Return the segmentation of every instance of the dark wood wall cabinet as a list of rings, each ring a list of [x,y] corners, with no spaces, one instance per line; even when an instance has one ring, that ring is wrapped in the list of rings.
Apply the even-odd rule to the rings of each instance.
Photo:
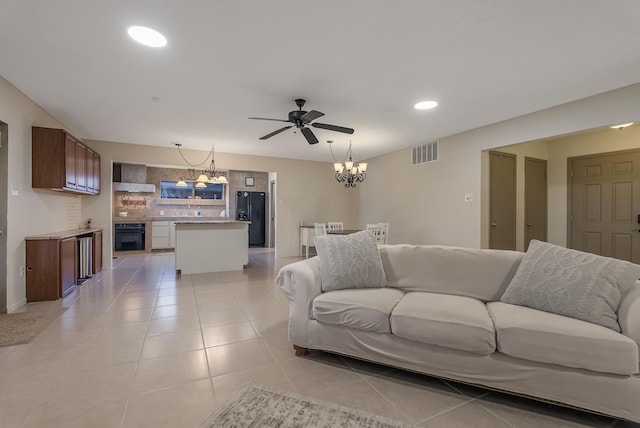
[[[103,233],[102,229],[78,229],[69,231],[25,238],[26,244],[26,294],[27,302],[54,300],[64,297],[75,289],[78,277],[78,252],[77,237],[93,236],[92,259],[93,275],[102,269],[102,239]]]
[[[96,195],[100,193],[100,155],[63,129],[32,127],[32,187],[79,194]]]

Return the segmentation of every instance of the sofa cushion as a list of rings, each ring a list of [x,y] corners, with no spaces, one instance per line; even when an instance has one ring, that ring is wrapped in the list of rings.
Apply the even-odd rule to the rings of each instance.
[[[630,289],[636,279],[640,278],[640,266],[625,261],[565,248],[544,242],[532,240],[525,256],[509,286],[500,300],[504,302],[528,307],[575,318],[604,326],[619,332],[616,312],[623,294]]]
[[[312,317],[320,322],[379,333],[391,333],[389,318],[393,309],[402,298],[404,293],[398,290],[385,288],[373,289],[347,290],[340,290],[323,293],[314,299],[312,307]]]
[[[394,309],[391,315],[391,331],[397,336],[414,341],[482,354],[489,354],[495,351],[495,332],[493,324],[484,303],[477,299],[468,297],[434,293],[412,292],[406,294]]]
[[[486,305],[496,326],[498,351],[507,355],[528,360],[621,375],[631,375],[639,372],[639,363],[638,346],[632,339],[605,327],[584,321],[525,307],[498,302],[491,302]]]
[[[473,297],[486,302],[499,300],[513,277],[524,254],[515,251],[464,248],[448,246],[398,244],[400,245],[380,245],[380,253],[387,280],[387,286],[401,289],[405,291],[424,291]]]
[[[372,235],[367,230],[347,235],[330,235],[316,237],[314,241],[320,262],[320,269],[321,287],[323,292],[343,289],[383,287],[387,284],[377,245]]]

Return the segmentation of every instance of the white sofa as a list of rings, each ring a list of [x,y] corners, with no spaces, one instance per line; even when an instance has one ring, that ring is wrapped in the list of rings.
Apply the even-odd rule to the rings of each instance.
[[[631,290],[624,295],[617,312],[621,333],[596,324],[529,308],[500,302],[500,298],[509,284],[523,258],[521,252],[403,244],[379,246],[387,284],[384,288],[363,288],[322,292],[318,257],[283,266],[278,275],[278,283],[290,302],[289,338],[299,356],[309,349],[333,352],[366,360],[579,408],[640,423],[640,382],[638,349],[640,344],[640,281],[636,281]]]

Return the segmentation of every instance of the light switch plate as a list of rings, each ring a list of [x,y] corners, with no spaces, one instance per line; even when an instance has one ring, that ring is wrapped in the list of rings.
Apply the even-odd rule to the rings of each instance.
[[[473,202],[473,194],[465,194],[464,199],[465,203],[468,203]]]

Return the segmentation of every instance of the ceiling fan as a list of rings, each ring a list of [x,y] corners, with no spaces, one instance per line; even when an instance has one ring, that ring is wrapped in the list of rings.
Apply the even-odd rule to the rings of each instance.
[[[249,119],[276,121],[288,123],[292,123],[292,125],[288,125],[259,138],[261,140],[265,140],[295,126],[305,137],[309,144],[317,144],[319,141],[307,124],[317,128],[350,134],[354,134],[354,129],[340,126],[322,123],[310,123],[325,114],[316,110],[306,111],[302,109],[307,100],[301,99],[296,99],[295,102],[299,110],[294,110],[288,113],[288,120],[254,117],[250,117]]]

